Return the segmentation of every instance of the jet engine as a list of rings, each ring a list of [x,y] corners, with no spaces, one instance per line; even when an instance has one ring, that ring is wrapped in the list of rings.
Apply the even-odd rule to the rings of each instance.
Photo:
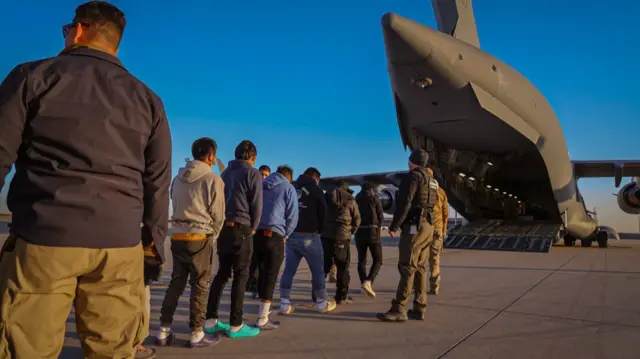
[[[640,184],[636,182],[632,182],[627,184],[618,192],[617,196],[617,200],[619,208],[624,212],[630,214],[640,214]]]
[[[377,195],[381,202],[384,213],[389,214],[393,214],[395,210],[397,190],[394,186],[381,185],[377,189]]]

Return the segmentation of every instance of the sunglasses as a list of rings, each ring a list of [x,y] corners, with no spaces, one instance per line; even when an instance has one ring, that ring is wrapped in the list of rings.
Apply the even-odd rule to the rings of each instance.
[[[70,30],[74,28],[79,24],[84,27],[89,27],[90,25],[89,23],[83,22],[73,22],[69,24],[67,24],[62,26],[62,30],[63,38],[67,39],[66,38]]]

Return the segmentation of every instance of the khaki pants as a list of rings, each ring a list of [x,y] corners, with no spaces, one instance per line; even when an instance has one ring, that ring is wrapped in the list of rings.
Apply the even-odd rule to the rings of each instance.
[[[392,309],[401,312],[407,312],[406,304],[410,296],[414,291],[414,282],[415,284],[414,310],[424,311],[427,305],[427,291],[426,287],[427,269],[427,265],[429,257],[429,250],[433,240],[433,227],[428,221],[422,220],[415,234],[410,234],[410,226],[403,226],[400,239],[398,268],[400,275],[400,279],[397,290],[396,297],[392,302]]]
[[[14,236],[9,236],[0,256],[0,358],[33,359],[58,358],[64,343],[66,322],[73,305],[75,309],[76,329],[86,358],[123,359],[134,358],[134,350],[148,335],[148,316],[145,310],[146,297],[143,280],[143,251],[141,245],[128,248],[96,249],[68,247],[50,247],[31,244]]]
[[[434,236],[433,243],[430,247],[429,265],[430,275],[429,277],[430,281],[430,289],[434,291],[438,289],[440,282],[440,256],[443,246],[443,236],[438,230],[434,231]]]

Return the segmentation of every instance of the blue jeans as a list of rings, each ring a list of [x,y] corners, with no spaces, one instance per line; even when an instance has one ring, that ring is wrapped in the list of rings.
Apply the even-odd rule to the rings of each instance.
[[[287,240],[285,254],[285,266],[280,283],[280,298],[289,300],[293,281],[302,257],[306,260],[312,275],[312,285],[313,291],[318,300],[324,300],[326,296],[326,291],[324,267],[324,254],[321,240],[319,234],[300,234],[294,232]]]

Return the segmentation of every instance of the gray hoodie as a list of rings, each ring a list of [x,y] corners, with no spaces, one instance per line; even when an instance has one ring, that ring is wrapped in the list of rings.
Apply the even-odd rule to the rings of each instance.
[[[224,183],[219,175],[213,173],[210,166],[203,162],[195,160],[187,163],[184,167],[179,169],[178,175],[172,180],[170,191],[173,209],[172,222],[174,231],[181,233],[199,233],[208,234],[217,239],[223,225],[225,217],[225,204]]]

